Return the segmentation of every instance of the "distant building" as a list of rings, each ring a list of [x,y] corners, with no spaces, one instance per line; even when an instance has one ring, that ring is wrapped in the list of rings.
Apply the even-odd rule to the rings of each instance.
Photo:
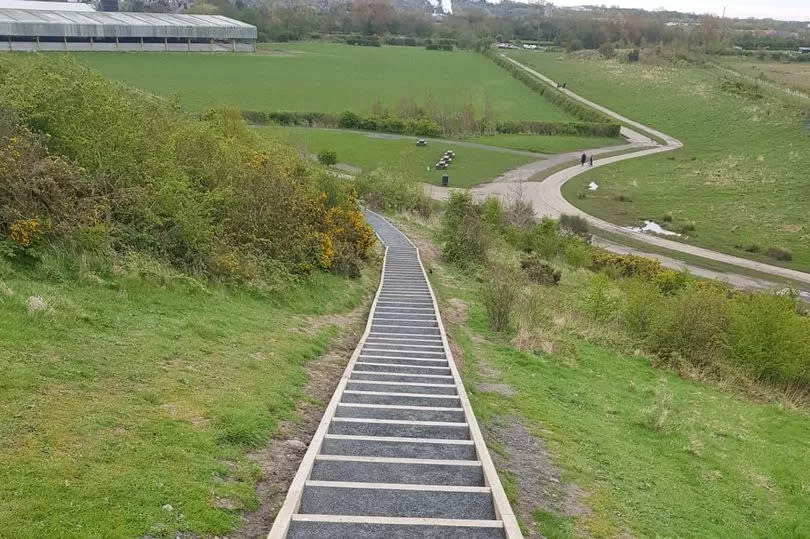
[[[257,31],[255,26],[222,16],[179,14],[104,12],[82,9],[58,10],[63,6],[76,6],[83,5],[57,2],[22,2],[26,4],[47,4],[52,10],[25,8],[0,8],[0,51],[198,51],[202,52],[255,51]],[[0,0],[4,4],[10,0]]]
[[[0,0],[0,9],[33,10],[86,12],[91,11],[95,11],[91,4],[79,2],[42,1],[28,0]]]
[[[798,50],[799,53],[804,54],[810,54],[810,47],[799,47]]]

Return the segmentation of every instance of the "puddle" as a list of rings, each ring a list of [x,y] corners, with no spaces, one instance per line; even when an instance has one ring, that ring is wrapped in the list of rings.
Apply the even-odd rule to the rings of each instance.
[[[645,220],[645,225],[642,227],[626,227],[630,230],[637,232],[641,232],[652,233],[669,236],[681,236],[678,233],[671,231],[665,229],[658,224],[653,221]]]
[[[591,181],[588,186],[588,190],[593,191],[597,190],[599,186],[595,182]]]

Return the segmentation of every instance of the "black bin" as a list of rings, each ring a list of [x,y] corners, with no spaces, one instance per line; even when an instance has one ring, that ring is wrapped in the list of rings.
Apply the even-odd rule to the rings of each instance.
[[[441,178],[441,184],[443,187],[447,187],[449,183],[449,177],[447,174],[443,174]]]

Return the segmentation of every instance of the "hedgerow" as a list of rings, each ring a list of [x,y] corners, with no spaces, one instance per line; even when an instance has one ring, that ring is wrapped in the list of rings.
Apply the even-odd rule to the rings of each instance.
[[[0,232],[6,256],[35,256],[37,246],[59,241],[81,250],[89,244],[110,252],[142,252],[167,261],[180,269],[241,280],[255,280],[278,272],[279,265],[292,274],[318,269],[343,271],[365,257],[374,239],[348,186],[337,188],[319,168],[303,159],[294,149],[261,141],[246,127],[238,111],[229,109],[212,110],[196,120],[165,101],[106,80],[68,57],[6,56],[0,59],[0,158]]]

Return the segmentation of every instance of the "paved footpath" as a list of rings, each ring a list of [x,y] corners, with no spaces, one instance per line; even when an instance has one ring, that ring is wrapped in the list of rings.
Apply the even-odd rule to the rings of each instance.
[[[269,538],[434,538],[461,539],[518,538],[522,536],[489,455],[454,362],[434,296],[416,248],[407,237],[381,216],[368,211],[366,217],[386,248],[381,283],[374,300],[365,330],[305,455],[271,531]]]

